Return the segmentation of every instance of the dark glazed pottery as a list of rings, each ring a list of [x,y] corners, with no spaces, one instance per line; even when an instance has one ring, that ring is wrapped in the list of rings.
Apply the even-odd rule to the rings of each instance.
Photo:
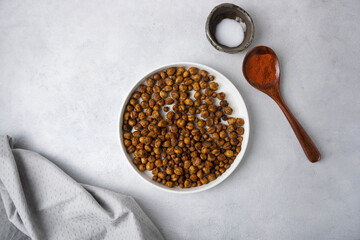
[[[240,52],[247,48],[251,43],[254,37],[254,24],[252,19],[248,13],[243,9],[233,4],[228,3],[224,3],[215,7],[208,16],[205,28],[206,30],[206,35],[211,44],[218,50],[228,53],[235,53]],[[241,19],[246,25],[246,30],[244,34],[244,40],[239,46],[235,47],[228,47],[221,44],[217,41],[215,36],[216,28],[217,24],[225,18],[228,18],[236,20],[237,17]]]

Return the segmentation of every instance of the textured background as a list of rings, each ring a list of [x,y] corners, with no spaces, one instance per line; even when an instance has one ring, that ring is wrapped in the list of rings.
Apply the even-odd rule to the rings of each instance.
[[[204,31],[206,17],[213,7],[223,1],[115,1],[109,0],[69,1],[41,1],[0,0],[0,134],[7,134],[15,138],[18,146],[37,151],[52,160],[78,181],[104,187],[133,196],[168,239],[360,239],[360,99],[357,94],[360,90],[359,72],[360,2],[356,1],[234,1],[252,15],[256,31],[253,46],[263,44],[274,48],[281,62],[283,95],[290,107],[317,144],[324,158],[319,163],[309,164],[287,121],[273,101],[248,85],[242,76],[241,69],[244,53],[230,55],[216,51],[207,41]],[[211,190],[193,195],[177,195],[161,191],[146,184],[132,171],[120,150],[117,130],[118,112],[127,92],[135,81],[155,67],[177,61],[192,61],[208,65],[220,71],[234,83],[243,96],[248,107],[251,120],[251,133],[249,145],[242,163],[226,181]]]

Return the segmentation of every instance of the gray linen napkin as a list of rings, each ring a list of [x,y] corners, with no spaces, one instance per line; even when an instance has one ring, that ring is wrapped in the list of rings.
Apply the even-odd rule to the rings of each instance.
[[[10,138],[6,136],[0,136],[0,192],[8,219],[20,230],[32,239],[152,239],[163,239],[161,233],[136,203],[132,197],[122,195],[118,193],[92,186],[79,184],[47,159],[36,153],[21,149],[12,149],[10,145]]]

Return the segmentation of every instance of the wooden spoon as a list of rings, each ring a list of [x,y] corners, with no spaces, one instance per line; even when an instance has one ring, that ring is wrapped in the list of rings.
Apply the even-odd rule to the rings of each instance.
[[[251,85],[257,89],[263,92],[272,98],[279,106],[285,115],[294,131],[308,159],[312,162],[316,162],[320,160],[321,156],[316,146],[303,128],[290,111],[283,99],[280,92],[280,68],[278,59],[275,53],[271,48],[264,46],[257,46],[250,50],[246,55],[243,62],[243,73],[245,78],[249,83]],[[251,57],[254,55],[261,55],[264,54],[270,54],[274,58],[275,62],[276,71],[275,78],[272,82],[264,84],[257,83],[248,76],[247,70],[247,66]]]

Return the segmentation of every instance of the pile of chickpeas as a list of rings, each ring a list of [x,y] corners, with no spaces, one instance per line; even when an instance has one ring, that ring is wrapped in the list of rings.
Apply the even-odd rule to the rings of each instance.
[[[234,161],[241,148],[244,120],[240,118],[229,117],[233,111],[226,99],[226,94],[222,92],[217,92],[219,85],[214,80],[214,76],[210,75],[205,71],[192,67],[188,69],[171,67],[165,71],[155,74],[147,79],[145,84],[140,85],[127,104],[123,119],[123,141],[128,153],[133,157],[133,162],[140,171],[152,171],[152,179],[171,188],[175,186],[186,188],[200,186],[214,180],[225,172]]]

